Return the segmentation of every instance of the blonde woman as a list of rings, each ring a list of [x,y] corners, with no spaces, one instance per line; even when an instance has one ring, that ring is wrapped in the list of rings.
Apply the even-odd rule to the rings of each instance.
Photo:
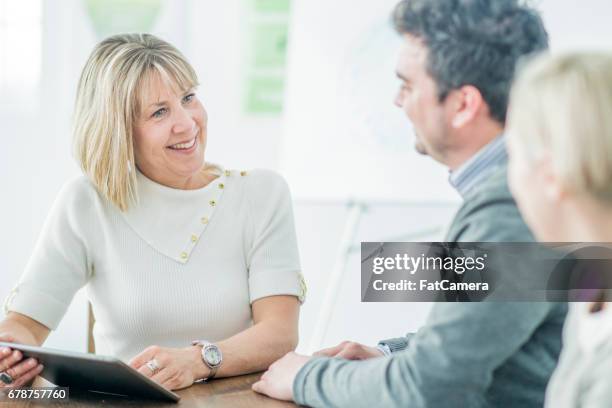
[[[224,169],[204,161],[207,134],[207,114],[196,94],[198,82],[194,70],[179,51],[167,43],[149,34],[130,34],[110,37],[95,47],[84,68],[77,90],[74,136],[76,157],[85,175],[67,183],[54,204],[24,274],[6,302],[7,317],[0,323],[0,340],[40,345],[59,323],[76,291],[85,286],[96,318],[94,335],[97,353],[119,357],[170,390],[191,386],[195,381],[259,371],[295,347],[298,340],[298,313],[305,289],[300,270],[290,195],[285,181],[273,172],[261,170],[249,172]],[[18,351],[0,350],[0,380],[8,387],[22,386],[43,370],[35,360],[24,360]]]
[[[509,150],[510,154],[509,181],[522,213],[539,240],[558,242],[612,242],[612,54],[585,54],[540,57],[530,64],[519,78],[513,91],[509,116]],[[610,299],[604,290],[590,303],[574,303],[564,329],[564,348],[557,368],[548,387],[546,401],[547,407],[612,407],[612,304],[606,304]]]

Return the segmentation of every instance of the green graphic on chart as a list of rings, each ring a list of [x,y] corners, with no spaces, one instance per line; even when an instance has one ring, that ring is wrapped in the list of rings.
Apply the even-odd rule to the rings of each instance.
[[[161,8],[162,0],[85,0],[86,9],[91,19],[94,29],[99,38],[103,38],[113,34],[129,32],[147,32],[151,31],[157,17]]]
[[[276,115],[282,113],[285,84],[285,72],[287,49],[288,23],[290,4],[290,0],[250,0],[250,13],[248,21],[247,38],[247,53],[245,97],[244,104],[245,112],[249,114],[268,114]]]

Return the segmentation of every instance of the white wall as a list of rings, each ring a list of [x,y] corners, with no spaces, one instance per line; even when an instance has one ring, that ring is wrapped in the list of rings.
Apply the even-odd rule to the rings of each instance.
[[[555,51],[578,50],[584,49],[612,51],[612,27],[609,22],[612,14],[612,2],[605,0],[587,0],[583,1],[567,0],[541,0],[536,2],[543,15],[545,23],[550,35],[551,48]]]
[[[54,7],[53,2],[44,2],[42,74],[38,94],[23,106],[6,107],[0,111],[0,131],[4,146],[0,153],[0,160],[3,194],[0,215],[0,224],[4,232],[0,239],[0,296],[4,299],[17,280],[25,266],[47,213],[64,181],[77,173],[77,167],[70,158],[70,117],[78,72],[81,64],[65,63],[87,54],[83,44],[91,35],[81,23],[83,19],[75,0],[67,0],[64,7]],[[48,341],[51,346],[83,351],[86,337],[83,329],[86,319],[84,297],[80,294],[59,329]]]
[[[249,3],[241,0],[225,0],[221,3],[213,0],[198,1],[194,0],[191,21],[193,28],[189,54],[198,72],[201,83],[199,94],[209,114],[209,138],[207,144],[207,159],[232,168],[278,168],[279,149],[282,127],[282,116],[258,116],[248,115],[243,112],[242,106],[244,75],[242,68],[246,63],[246,28],[248,16],[245,6]]]

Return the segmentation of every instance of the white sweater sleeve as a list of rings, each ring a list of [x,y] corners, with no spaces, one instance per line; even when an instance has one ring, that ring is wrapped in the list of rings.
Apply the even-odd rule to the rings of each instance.
[[[267,170],[256,170],[250,172],[246,178],[247,186],[246,190],[249,236],[247,250],[247,265],[249,273],[249,289],[251,302],[264,297],[276,295],[293,295],[299,298],[300,302],[304,302],[306,287],[301,272],[290,192],[287,184],[281,176],[274,172]]]
[[[56,328],[66,311],[74,295],[87,281],[92,271],[92,267],[87,255],[84,233],[86,226],[90,225],[87,214],[91,209],[91,185],[82,177],[66,184],[60,192],[47,218],[32,255],[18,284],[6,300],[5,311],[13,311],[26,315],[52,329]]]

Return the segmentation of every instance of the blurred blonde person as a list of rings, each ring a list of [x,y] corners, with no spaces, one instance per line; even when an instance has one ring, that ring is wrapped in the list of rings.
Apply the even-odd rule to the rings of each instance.
[[[541,56],[529,64],[519,77],[512,93],[509,117],[509,135],[508,142],[510,155],[509,182],[523,216],[540,241],[569,242],[612,242],[612,55],[601,53],[576,53],[554,56]],[[603,290],[593,303],[574,303],[564,329],[564,346],[559,364],[547,389],[546,407],[612,407],[612,304],[605,302],[610,296]]]
[[[194,70],[181,53],[171,45],[147,33],[111,36],[96,46],[85,65],[78,86],[74,124],[75,156],[85,175],[66,183],[54,204],[24,274],[4,305],[8,316],[0,323],[0,340],[40,346],[59,323],[76,291],[85,286],[96,318],[94,333],[96,352],[128,360],[133,367],[169,389],[182,389],[201,379],[257,372],[295,347],[298,341],[298,316],[305,289],[300,270],[290,195],[287,185],[279,175],[267,170],[242,171],[228,170],[204,160],[207,137],[207,114],[196,94],[198,81]],[[0,349],[0,379],[6,387],[20,387],[33,379],[43,368],[36,360],[24,360],[20,351]]]

